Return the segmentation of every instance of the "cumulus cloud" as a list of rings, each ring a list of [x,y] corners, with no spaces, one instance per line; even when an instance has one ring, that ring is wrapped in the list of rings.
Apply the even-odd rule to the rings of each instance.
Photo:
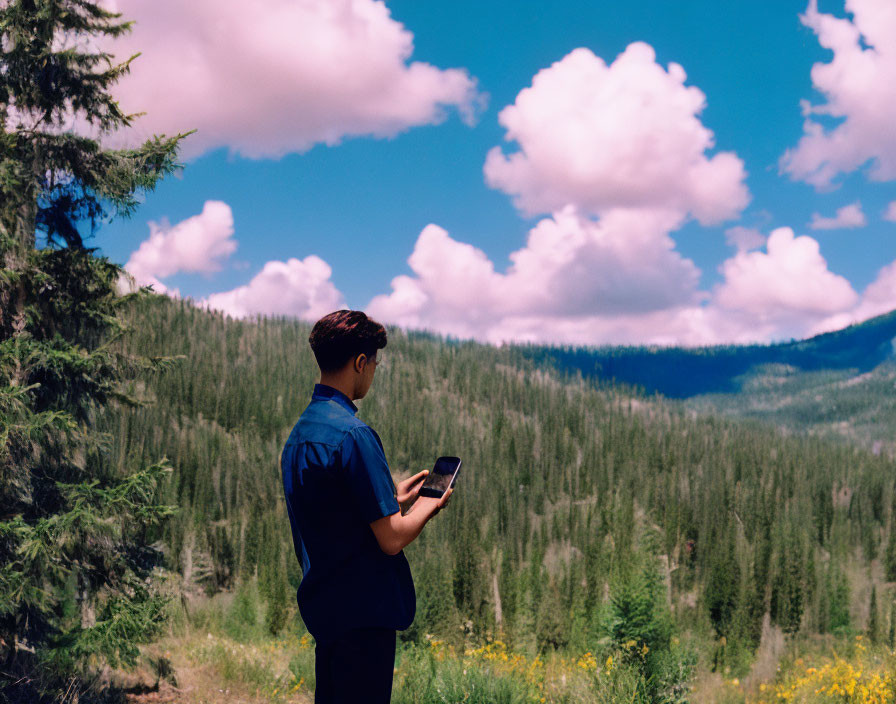
[[[157,292],[168,292],[167,287],[159,280],[179,272],[200,273],[208,274],[220,270],[223,261],[237,249],[237,241],[233,239],[234,223],[231,209],[226,202],[209,200],[204,203],[201,214],[190,217],[172,226],[166,222],[149,222],[150,236],[133,252],[125,265],[125,269],[139,285],[152,285]]]
[[[851,228],[863,227],[868,223],[862,210],[860,202],[856,202],[837,209],[834,217],[827,218],[822,216],[817,212],[812,214],[809,227],[814,230],[846,229]]]
[[[882,217],[887,221],[896,222],[896,200],[888,204],[887,209]]]
[[[896,308],[896,260],[881,269],[875,279],[863,292],[860,308],[856,313],[857,317],[862,320],[891,311]]]
[[[589,50],[581,47],[534,76],[531,86],[521,91],[513,104],[500,111],[499,122],[506,130],[506,140],[516,142],[520,150],[506,155],[498,146],[489,151],[483,168],[488,185],[512,195],[516,206],[528,214],[554,212],[571,203],[584,213],[599,214],[614,208],[662,209],[691,214],[706,225],[736,216],[749,202],[743,163],[733,152],[722,152],[710,157],[705,153],[714,146],[714,135],[697,117],[705,106],[705,96],[697,87],[684,85],[686,75],[682,66],[671,62],[666,70],[656,63],[654,49],[641,41],[630,44],[609,66]]]
[[[248,284],[229,291],[213,294],[197,303],[201,306],[220,310],[233,317],[240,318],[258,314],[291,316],[313,321],[332,311],[346,307],[343,296],[330,280],[332,269],[325,261],[314,255],[309,255],[303,260],[291,258],[286,261],[268,261],[263,268]]]
[[[851,172],[870,162],[868,175],[871,180],[884,181],[896,178],[896,134],[891,116],[896,112],[896,5],[890,0],[846,0],[846,10],[854,16],[850,20],[819,12],[816,0],[810,0],[807,10],[801,17],[802,23],[814,30],[820,44],[834,53],[830,63],[816,63],[811,70],[812,85],[826,98],[824,103],[813,105],[806,101],[801,102],[804,119],[804,133],[796,147],[787,151],[780,161],[781,168],[793,178],[803,180],[820,188],[830,187],[837,174]],[[826,129],[832,117],[840,124]]]
[[[513,317],[641,314],[695,302],[699,271],[693,263],[674,251],[674,244],[667,232],[678,223],[678,214],[614,209],[598,222],[578,214],[571,206],[537,223],[530,232],[526,246],[510,255],[512,264],[505,273],[496,272],[493,263],[477,247],[453,240],[445,230],[431,223],[420,234],[408,262],[415,275],[393,278],[391,294],[375,297],[368,306],[371,315],[405,326],[439,329],[466,336],[480,336],[501,319]]]
[[[858,303],[853,308],[829,316],[816,324],[811,331],[811,335],[840,329],[853,324],[862,322],[870,318],[890,312],[896,309],[896,260],[880,269],[875,279],[864,290]]]
[[[726,242],[731,246],[735,247],[738,252],[742,251],[746,251],[759,248],[765,244],[766,238],[758,229],[741,226],[734,226],[725,231]]]
[[[120,61],[142,51],[114,91],[125,112],[148,111],[123,138],[135,143],[155,133],[173,134],[195,128],[199,130],[184,141],[181,156],[191,158],[222,145],[249,158],[280,157],[291,152],[304,152],[318,142],[333,145],[348,136],[367,135],[386,138],[416,125],[439,123],[453,107],[470,123],[483,99],[466,69],[444,69],[412,60],[413,34],[390,16],[387,6],[379,0],[268,0],[250,7],[237,0],[154,0],[105,0],[107,6],[136,21],[131,33],[99,45]]]
[[[132,254],[124,268],[134,282],[123,279],[118,288],[123,292],[133,289],[133,284],[152,285],[155,291],[178,297],[180,292],[165,285],[160,279],[182,272],[211,274],[221,269],[223,261],[237,249],[237,241],[233,238],[234,224],[231,209],[225,202],[205,201],[202,212],[173,225],[150,222],[150,236]],[[232,290],[213,294],[199,301],[198,305],[220,310],[234,317],[244,317],[257,314],[282,315],[314,320],[331,311],[345,307],[344,297],[330,280],[331,267],[316,255],[309,255],[303,260],[291,258],[286,261],[269,261],[249,283]]]
[[[766,245],[766,251],[742,252],[727,260],[719,267],[725,279],[715,292],[714,302],[724,308],[750,313],[760,320],[818,317],[846,309],[856,303],[858,296],[846,279],[828,270],[827,263],[820,253],[818,242],[809,236],[795,237],[792,228],[782,227],[771,232]]]
[[[854,307],[858,297],[846,279],[829,271],[815,240],[807,236],[795,237],[790,227],[773,230],[761,252],[742,248],[720,267],[725,280],[711,292],[698,290],[700,270],[677,252],[667,233],[675,226],[675,216],[635,210],[613,210],[596,222],[569,207],[535,224],[525,247],[511,254],[511,266],[502,274],[477,247],[454,240],[444,229],[432,224],[422,230],[408,262],[414,274],[395,277],[390,294],[376,296],[365,309],[374,317],[395,324],[496,343],[518,341],[582,344],[664,344],[693,345],[763,341],[802,336],[824,319]]]

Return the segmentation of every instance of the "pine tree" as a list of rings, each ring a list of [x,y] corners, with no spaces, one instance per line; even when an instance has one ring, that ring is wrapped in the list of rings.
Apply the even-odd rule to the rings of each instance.
[[[735,533],[733,528],[728,528],[726,538],[722,546],[712,554],[705,597],[711,620],[718,636],[729,637],[732,620],[740,600],[740,567],[736,553]]]
[[[673,627],[671,616],[666,607],[661,578],[654,555],[638,555],[638,564],[633,565],[624,572],[614,576],[611,582],[610,599],[611,607],[608,633],[618,648],[627,649],[631,641],[639,649],[646,645],[649,653],[668,649]]]
[[[513,623],[517,609],[519,596],[519,580],[517,563],[512,557],[512,552],[508,550],[503,553],[499,579],[499,587],[504,624],[504,628],[509,631]]]
[[[867,631],[868,637],[871,643],[876,645],[879,642],[881,633],[877,603],[876,585],[872,585],[872,589],[869,607],[869,617]]]
[[[885,572],[887,581],[896,581],[896,531],[896,512],[894,512],[894,518],[891,519],[889,535],[889,539],[885,555]]]
[[[164,599],[151,591],[150,574],[163,555],[151,546],[159,524],[176,509],[156,502],[154,489],[170,468],[163,461],[127,475],[108,459],[109,438],[96,430],[97,419],[110,403],[138,404],[122,387],[129,376],[163,365],[124,353],[117,341],[128,331],[119,311],[141,293],[120,297],[116,287],[123,270],[86,246],[82,224],[89,223],[91,235],[107,217],[132,215],[140,194],[178,166],[174,161],[181,136],[152,139],[137,149],[105,150],[96,140],[64,130],[73,116],[79,116],[103,135],[129,125],[135,116],[123,114],[109,91],[132,60],[113,66],[109,54],[86,51],[83,38],[120,35],[131,26],[90,0],[12,0],[0,5],[0,274],[0,623],[1,697],[39,702],[50,692],[68,690],[75,699],[96,672],[96,661],[133,666],[139,644],[155,634],[163,618]]]
[[[829,600],[830,604],[830,632],[837,634],[850,628],[851,622],[849,604],[850,606],[850,590],[847,576],[840,570],[831,565],[830,569],[834,575],[834,579],[830,581],[831,592]]]
[[[802,544],[796,532],[790,528],[779,552],[778,570],[772,585],[771,616],[784,632],[791,635],[796,633],[800,627],[805,604],[805,585]]]
[[[758,647],[761,637],[762,622],[764,614],[764,605],[752,571],[748,571],[741,596],[733,613],[730,631],[731,635],[730,639],[736,641],[741,646],[747,649],[752,653]]]
[[[896,599],[891,603],[890,618],[889,616],[888,646],[891,650],[896,648]]]
[[[569,631],[568,627],[569,615],[563,608],[561,593],[555,581],[551,579],[545,592],[541,607],[536,616],[536,635],[539,651],[543,653],[550,649],[559,650],[566,647],[569,641]]]

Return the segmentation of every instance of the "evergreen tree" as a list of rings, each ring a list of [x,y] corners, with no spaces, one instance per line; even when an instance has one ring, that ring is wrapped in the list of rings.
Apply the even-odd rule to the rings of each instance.
[[[505,550],[502,557],[499,581],[499,588],[502,610],[502,616],[504,621],[503,628],[507,631],[511,630],[518,605],[519,595],[519,584],[518,567],[509,550]]]
[[[110,93],[111,86],[127,71],[131,60],[112,66],[110,55],[85,50],[83,38],[122,35],[131,25],[91,0],[11,0],[0,5],[0,543],[0,659],[3,665],[0,698],[39,702],[54,691],[68,690],[73,698],[90,683],[103,659],[113,666],[134,665],[138,644],[155,634],[163,617],[164,599],[150,590],[149,577],[163,555],[151,546],[158,526],[175,508],[156,502],[155,486],[170,468],[163,461],[127,475],[127,461],[109,461],[110,438],[96,431],[95,422],[102,408],[113,403],[137,404],[122,385],[130,376],[161,365],[123,352],[117,342],[128,330],[118,313],[130,298],[117,295],[121,269],[85,245],[84,223],[91,233],[108,217],[133,214],[140,194],[173,170],[180,135],[170,139],[153,138],[138,149],[106,150],[94,139],[63,130],[74,115],[105,134],[130,125],[135,115],[124,115]]]
[[[764,614],[764,605],[752,571],[748,571],[743,591],[733,614],[730,631],[732,639],[752,653],[760,645],[762,622]]]
[[[805,604],[805,581],[803,571],[803,547],[798,535],[792,528],[787,530],[787,535],[780,548],[777,572],[772,585],[771,616],[784,632],[791,635],[799,631]]]
[[[849,629],[851,622],[849,606],[850,598],[850,590],[847,576],[840,570],[831,565],[830,570],[834,574],[834,578],[830,580],[831,592],[829,600],[830,604],[830,630],[833,634]]]
[[[714,551],[711,559],[705,597],[711,620],[718,636],[729,637],[732,619],[739,602],[740,576],[740,568],[736,553],[735,534],[733,526],[726,529],[726,538],[718,550]]]
[[[894,511],[894,516],[891,520],[890,524],[889,537],[885,555],[885,567],[886,581],[896,581],[896,511]]]
[[[542,601],[542,605],[536,616],[536,637],[539,651],[543,653],[549,649],[559,650],[566,647],[569,641],[569,635],[568,623],[569,613],[563,609],[562,596],[554,579],[550,579]]]
[[[830,627],[831,615],[830,609],[831,605],[830,601],[833,590],[832,577],[832,570],[829,568],[825,570],[824,582],[819,592],[816,605],[815,622],[815,627],[817,632],[823,634],[829,632]]]
[[[600,549],[600,545],[596,538],[588,541],[585,550],[585,577],[586,583],[584,601],[584,608],[589,618],[597,605],[599,598],[599,591],[601,584],[601,575],[599,571]]]
[[[891,604],[890,616],[889,619],[888,646],[891,650],[896,648],[896,599]]]
[[[665,600],[661,590],[661,579],[653,559],[649,556],[643,556],[638,564],[613,579],[610,593],[611,611],[609,633],[618,648],[628,648],[627,644],[632,641],[638,650],[646,646],[649,653],[667,649],[672,633],[672,623],[671,616],[665,606]]]
[[[287,611],[287,587],[281,551],[282,543],[278,540],[266,540],[265,545],[271,545],[271,556],[268,561],[262,564],[261,575],[265,575],[264,582],[259,578],[259,590],[266,605],[266,612],[265,621],[268,632],[274,636],[278,635],[286,623]]]
[[[867,632],[868,637],[871,643],[876,645],[880,640],[881,635],[877,602],[876,585],[872,585],[872,590],[870,598],[868,623]]]
[[[286,624],[288,612],[287,606],[288,592],[286,580],[282,573],[278,573],[274,578],[267,601],[266,622],[266,626],[269,633],[277,637]]]

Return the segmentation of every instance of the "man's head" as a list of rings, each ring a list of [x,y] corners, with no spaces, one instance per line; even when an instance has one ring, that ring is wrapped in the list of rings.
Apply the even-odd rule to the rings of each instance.
[[[312,330],[309,342],[321,372],[321,382],[337,388],[353,399],[363,398],[371,385],[377,362],[377,351],[387,345],[387,335],[383,326],[369,318],[363,311],[340,310],[329,314],[317,321]]]

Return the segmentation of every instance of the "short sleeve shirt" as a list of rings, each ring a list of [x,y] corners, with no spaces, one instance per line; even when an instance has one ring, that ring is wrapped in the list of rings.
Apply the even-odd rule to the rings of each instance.
[[[304,573],[297,592],[297,603],[304,623],[315,640],[324,642],[354,628],[383,627],[402,630],[411,625],[415,614],[416,600],[411,572],[403,551],[391,556],[381,550],[369,523],[399,511],[396,492],[380,438],[373,429],[356,417],[357,407],[345,394],[331,387],[317,383],[311,401],[292,430],[281,454],[282,478],[296,555]]]

